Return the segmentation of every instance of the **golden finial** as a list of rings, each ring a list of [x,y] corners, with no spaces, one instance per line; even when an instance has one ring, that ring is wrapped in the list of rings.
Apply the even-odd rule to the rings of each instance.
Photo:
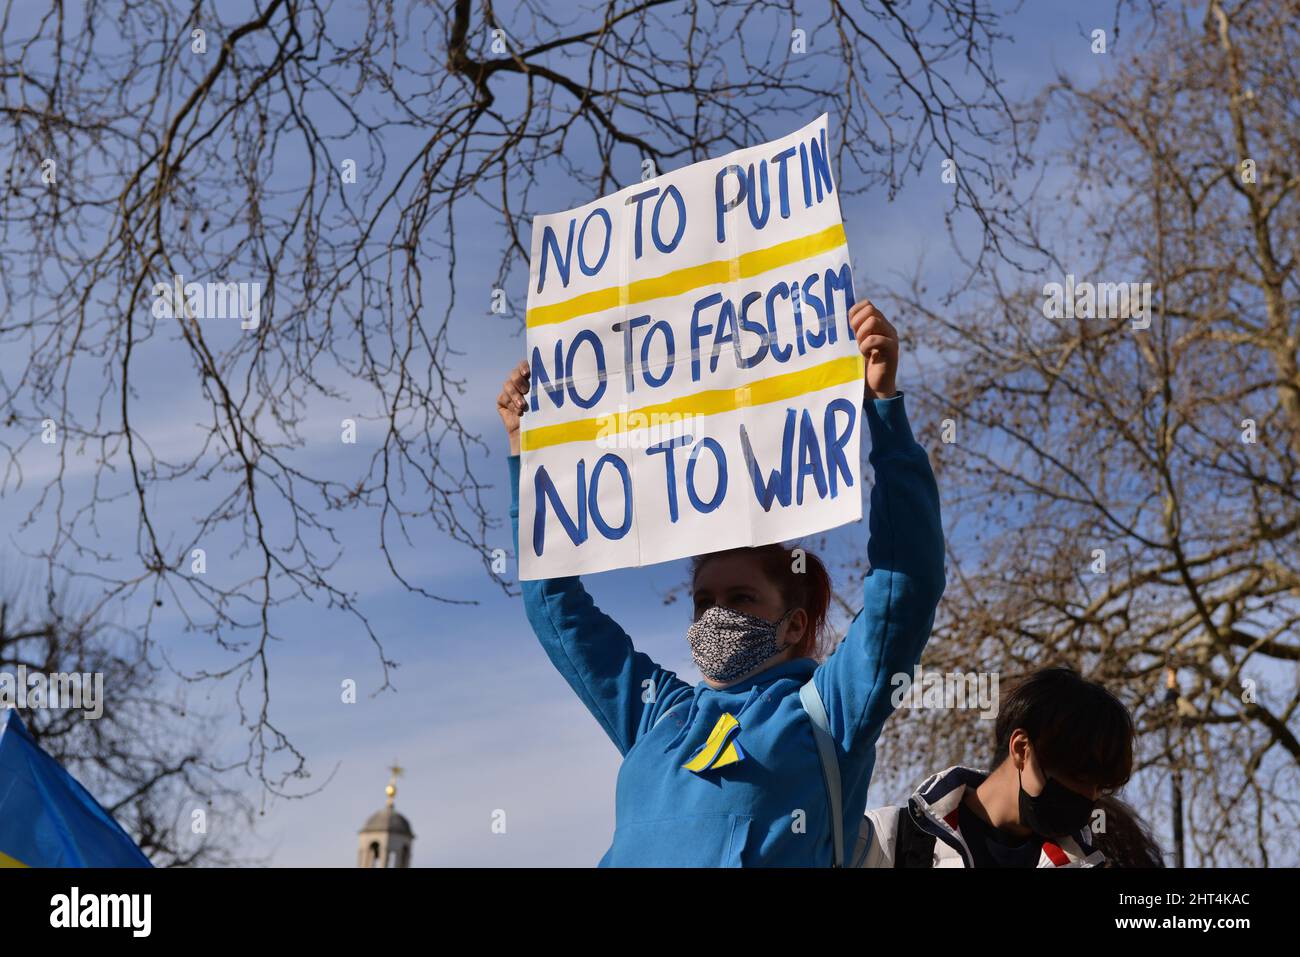
[[[387,807],[392,808],[397,791],[396,782],[397,777],[403,773],[405,769],[400,766],[395,759],[394,763],[389,769],[391,773],[391,778],[385,790],[387,797]]]

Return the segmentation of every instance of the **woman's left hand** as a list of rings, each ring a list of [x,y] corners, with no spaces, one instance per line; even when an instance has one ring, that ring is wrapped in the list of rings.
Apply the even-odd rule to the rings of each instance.
[[[848,316],[850,326],[854,332],[859,349],[866,360],[864,399],[885,399],[896,395],[895,381],[899,357],[899,340],[895,328],[869,300],[862,300],[855,303],[850,309]]]

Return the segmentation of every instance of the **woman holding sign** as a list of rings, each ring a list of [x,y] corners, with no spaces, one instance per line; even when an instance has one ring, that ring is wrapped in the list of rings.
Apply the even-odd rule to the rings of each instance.
[[[925,646],[944,585],[944,549],[937,487],[925,452],[912,436],[901,394],[894,388],[900,349],[896,330],[869,301],[855,303],[847,317],[866,362],[864,410],[870,431],[875,482],[871,497],[863,605],[839,646],[820,665],[815,657],[830,600],[830,578],[816,557],[777,544],[709,553],[693,560],[694,618],[686,637],[704,680],[694,688],[635,649],[626,631],[596,607],[577,576],[521,582],[527,616],[548,655],[624,756],[616,788],[616,831],[601,866],[827,866],[845,861],[864,813],[877,737],[892,708],[892,675],[911,674]],[[519,424],[529,386],[527,362],[509,376],[496,404],[510,441],[511,517],[518,540]]]

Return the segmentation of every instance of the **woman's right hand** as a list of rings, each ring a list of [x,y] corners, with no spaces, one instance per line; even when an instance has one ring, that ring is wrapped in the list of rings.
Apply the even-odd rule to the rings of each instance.
[[[526,395],[529,389],[530,369],[527,360],[521,360],[506,379],[497,401],[497,409],[508,436],[511,456],[520,454],[520,431],[521,417],[527,408]]]

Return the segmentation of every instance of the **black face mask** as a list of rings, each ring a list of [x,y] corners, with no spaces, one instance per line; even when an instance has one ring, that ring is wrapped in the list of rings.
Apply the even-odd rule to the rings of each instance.
[[[1044,837],[1057,838],[1075,835],[1089,825],[1095,802],[1089,798],[1065,786],[1048,774],[1045,787],[1038,796],[1030,796],[1020,785],[1019,794],[1019,811],[1020,823]],[[1018,783],[1021,774],[1018,767]]]

